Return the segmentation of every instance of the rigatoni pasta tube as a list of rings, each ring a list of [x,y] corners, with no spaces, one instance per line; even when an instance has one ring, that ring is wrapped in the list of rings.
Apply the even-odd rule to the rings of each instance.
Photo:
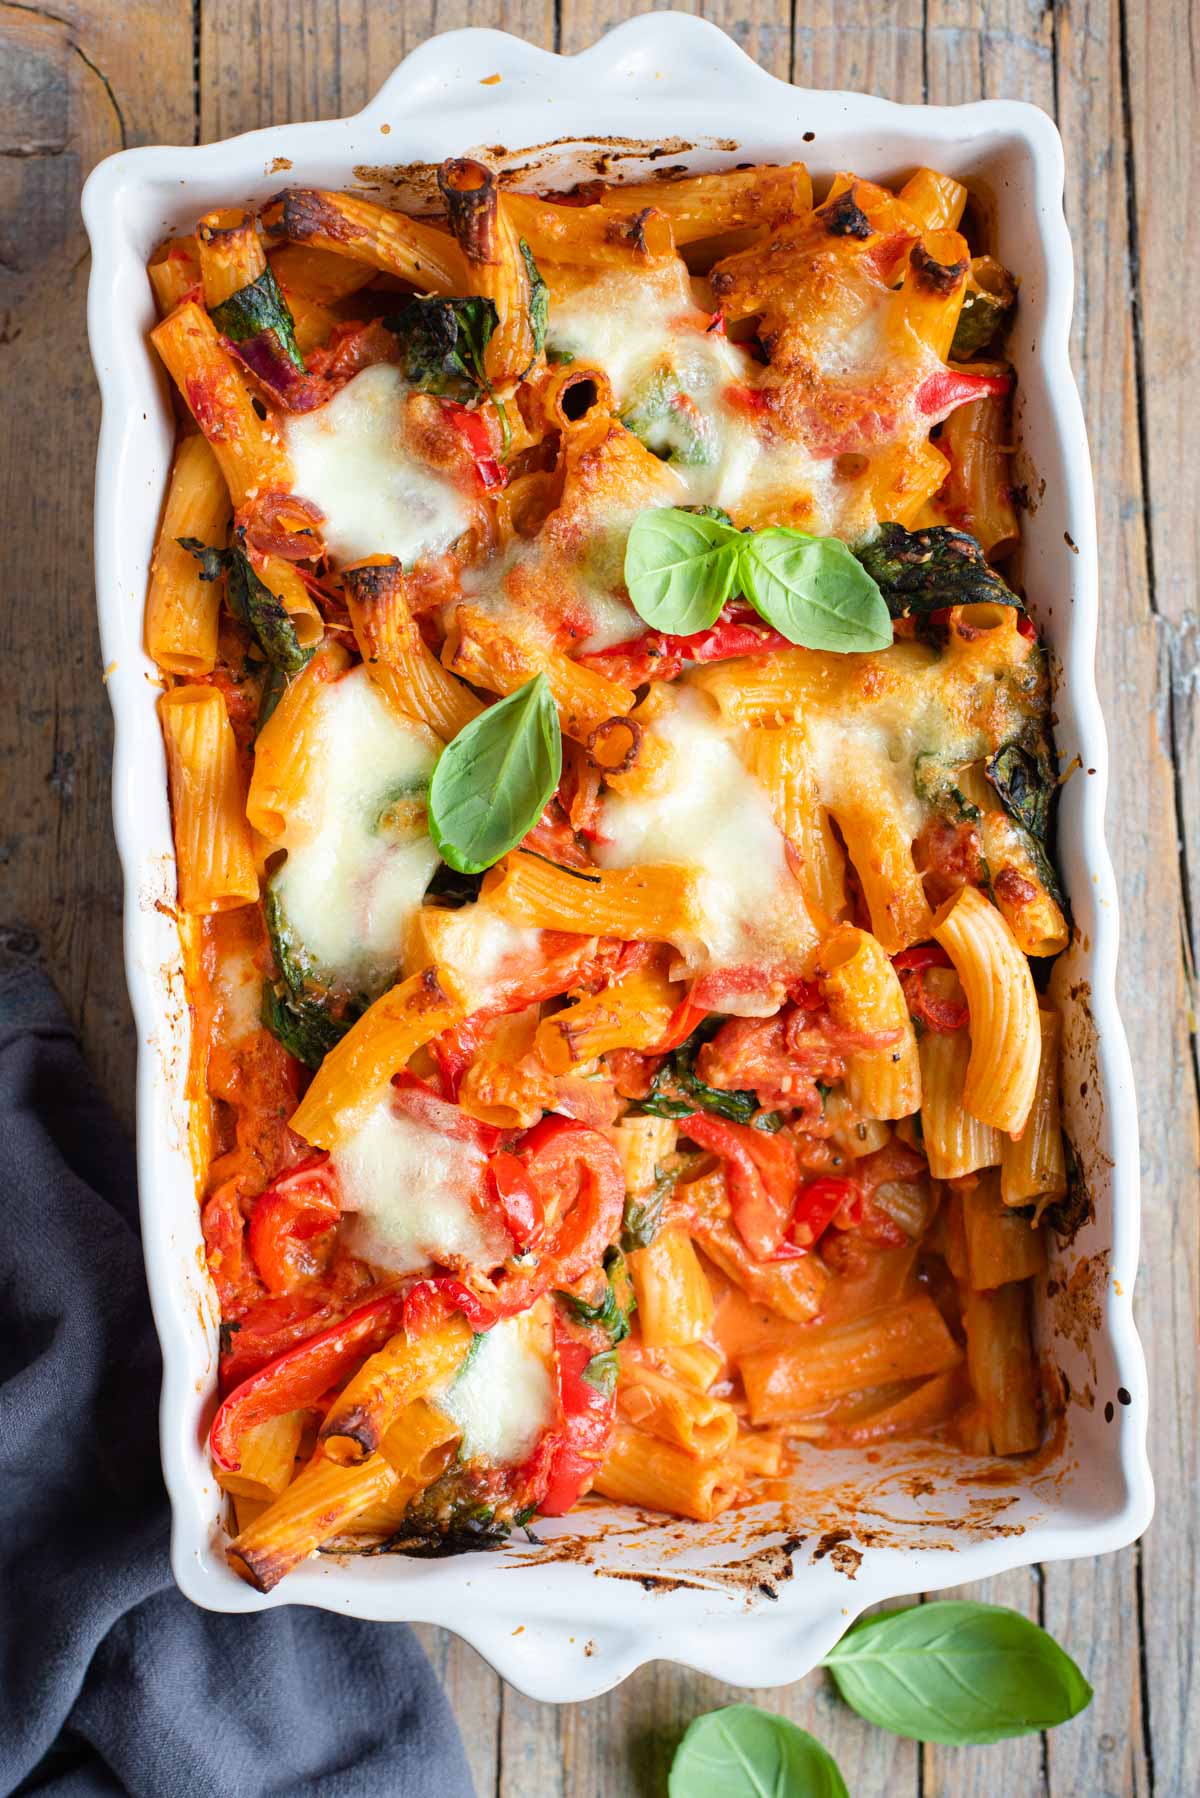
[[[737,1418],[732,1406],[726,1401],[695,1390],[660,1373],[629,1356],[621,1354],[617,1391],[618,1407],[622,1415],[639,1428],[701,1459],[726,1459],[737,1435]]]
[[[1041,1046],[1035,1097],[1024,1129],[1018,1137],[1004,1140],[1001,1162],[1001,1195],[1005,1205],[1015,1206],[1037,1201],[1042,1204],[1064,1196],[1068,1189],[1067,1167],[1060,1113],[1060,1063],[1061,1017],[1057,1012],[1038,1009]]]
[[[961,1193],[969,1285],[976,1290],[990,1290],[1040,1273],[1045,1267],[1045,1244],[1043,1232],[1032,1226],[1029,1219],[1006,1206],[1000,1196],[998,1172],[988,1172],[973,1189]]]
[[[915,1035],[898,975],[876,937],[851,925],[841,925],[824,941],[818,954],[818,970],[823,994],[835,1021],[848,1030],[881,1039],[877,1045],[854,1049],[847,1063],[846,1090],[854,1107],[865,1116],[889,1120],[913,1114],[921,1106],[921,1077]]]
[[[239,1467],[235,1472],[217,1468],[217,1476],[222,1489],[233,1496],[269,1502],[280,1494],[293,1478],[296,1457],[307,1414],[304,1410],[293,1410],[270,1418],[245,1430],[238,1439]]]
[[[448,212],[450,224],[467,265],[471,291],[493,302],[497,321],[483,355],[488,378],[499,386],[523,377],[535,357],[530,311],[530,281],[506,196],[501,192],[493,170],[470,158],[450,158],[439,167],[438,184]]]
[[[203,436],[195,433],[180,440],[173,463],[162,526],[154,556],[146,612],[146,647],[153,660],[167,673],[191,677],[211,671],[216,663],[220,605],[220,583],[202,579],[202,564],[179,540],[191,538],[206,546],[223,547],[228,531],[231,507],[225,481],[210,445]]]
[[[750,227],[766,229],[775,221],[798,216],[812,209],[812,182],[805,164],[796,164],[725,170],[673,180],[615,184],[606,190],[602,204],[631,211],[649,205],[667,216],[678,246]]]
[[[968,1375],[982,1413],[991,1450],[1000,1456],[1032,1452],[1040,1444],[1040,1425],[1037,1379],[1029,1321],[1029,1285],[1018,1281],[991,1291],[967,1291],[964,1303]]]
[[[618,1421],[610,1450],[594,1482],[593,1489],[613,1501],[676,1514],[701,1522],[712,1521],[738,1499],[744,1479],[735,1464],[699,1459],[622,1421]]]
[[[252,216],[239,210],[223,209],[205,215],[198,223],[196,233],[205,305],[210,312],[259,278],[267,268],[266,257]]]
[[[693,941],[699,932],[700,914],[694,871],[672,864],[653,864],[596,872],[578,873],[518,850],[507,857],[503,865],[485,879],[483,895],[511,920],[562,931],[616,936],[628,941]]]
[[[649,1349],[696,1342],[707,1334],[712,1325],[714,1310],[711,1288],[686,1230],[671,1226],[661,1230],[647,1247],[630,1252],[626,1262],[636,1298],[641,1340]]]
[[[964,1087],[964,1102],[973,1116],[1011,1134],[1022,1131],[1034,1098],[1041,1047],[1037,999],[1029,967],[1002,915],[976,887],[965,886],[936,913],[931,934],[948,953],[965,990],[970,1018],[971,1050]]]
[[[858,876],[870,916],[872,930],[889,956],[928,936],[931,917],[922,882],[914,864],[911,842],[900,816],[880,793],[840,798],[830,808],[845,841],[847,854]]]
[[[640,1197],[651,1192],[659,1177],[660,1166],[674,1150],[678,1127],[675,1119],[646,1115],[627,1115],[611,1128],[610,1135],[621,1161],[627,1194]]]
[[[749,733],[748,757],[755,774],[769,795],[774,822],[791,846],[791,859],[809,912],[825,928],[837,920],[845,905],[845,856],[835,834],[828,810],[821,804],[806,729],[801,725],[757,729]]]
[[[234,506],[239,508],[258,493],[290,489],[292,477],[290,460],[280,434],[270,418],[260,418],[253,404],[253,397],[236,361],[224,346],[207,312],[193,300],[186,300],[151,332],[151,339],[213,451],[225,477]]]
[[[184,237],[165,240],[151,256],[147,268],[160,319],[174,311],[188,294],[200,284],[200,272],[195,235]]]
[[[544,673],[559,711],[561,728],[566,735],[586,744],[593,733],[615,716],[625,716],[634,705],[634,691],[584,667],[526,632],[505,627],[477,607],[459,604],[443,652],[443,661],[452,671],[477,686],[505,696],[517,690],[538,673]]]
[[[394,1074],[405,1068],[414,1052],[462,1016],[462,1008],[440,984],[437,968],[429,968],[390,989],[371,1005],[323,1061],[291,1121],[291,1129],[314,1145],[329,1148],[352,1133],[380,1098]]]
[[[261,1592],[269,1591],[322,1543],[344,1530],[367,1506],[380,1501],[399,1487],[400,1479],[384,1456],[376,1454],[357,1466],[343,1467],[321,1454],[293,1480],[280,1497],[235,1538],[226,1552],[232,1570]]]
[[[278,195],[263,209],[262,222],[269,231],[281,231],[291,242],[345,255],[378,270],[399,276],[424,293],[461,294],[468,290],[465,262],[452,236],[443,227],[412,218],[355,195],[330,191],[292,189]]]
[[[991,1126],[980,1122],[966,1110],[962,1097],[972,1045],[966,1028],[944,1032],[925,1031],[918,1044],[922,1089],[921,1118],[922,1142],[933,1178],[954,1179],[997,1164],[1001,1158],[1001,1134]],[[949,970],[927,969],[925,978],[931,985],[936,974],[948,975],[956,989],[959,983]]]
[[[235,741],[221,692],[211,685],[186,685],[171,689],[158,701],[167,753],[176,854],[179,905],[186,912],[203,915],[233,909],[258,899],[259,885],[244,807]]]
[[[785,1343],[749,1350],[738,1361],[753,1423],[773,1424],[820,1411],[835,1400],[873,1386],[940,1373],[958,1364],[960,1351],[933,1301],[921,1294],[901,1304],[834,1327],[808,1329]]]
[[[307,813],[321,787],[310,776],[311,764],[319,749],[321,691],[349,668],[350,657],[340,644],[330,643],[314,654],[300,674],[288,684],[255,743],[254,765],[246,805],[248,820],[256,831],[273,843],[287,834],[294,840],[298,832],[316,823]]]
[[[428,725],[443,742],[449,742],[483,709],[480,701],[444,667],[424,641],[407,602],[404,576],[399,561],[393,558],[380,558],[342,570],[341,582],[359,650],[372,678],[398,710]]]
[[[545,1019],[538,1028],[536,1041],[539,1056],[550,1072],[562,1074],[616,1047],[649,1051],[663,1038],[675,1006],[678,990],[667,979],[662,967],[652,965],[636,969],[595,995],[588,996]]]
[[[335,1399],[320,1430],[320,1441],[327,1458],[343,1465],[357,1464],[376,1451],[402,1410],[459,1366],[472,1342],[472,1330],[463,1316],[454,1315],[443,1325],[411,1338],[401,1331],[366,1362]]]

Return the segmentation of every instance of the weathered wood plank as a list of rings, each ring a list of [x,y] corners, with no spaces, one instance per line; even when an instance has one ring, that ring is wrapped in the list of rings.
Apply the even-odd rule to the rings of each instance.
[[[1129,294],[1130,246],[1119,6],[1104,1],[1062,7],[1057,18],[1059,120],[1068,149],[1066,198],[1080,278],[1073,354],[1081,379],[1096,475],[1103,587],[1098,675],[1114,755],[1108,821],[1126,923],[1119,979],[1140,1092],[1145,1233],[1137,1305],[1155,1394],[1153,1451],[1160,1488],[1160,1516],[1143,1551],[1157,1568],[1155,1590],[1139,1605],[1137,1552],[1047,1571],[1046,1624],[1070,1646],[1098,1691],[1087,1719],[1049,1737],[1049,1761],[1054,1792],[1183,1792],[1195,1784],[1151,1780],[1139,1697],[1139,1627],[1165,1686],[1152,1676],[1146,1692],[1152,1724],[1156,1700],[1173,1713],[1181,1653],[1191,1655],[1190,1636],[1176,1645],[1194,1555],[1195,1503],[1187,1483],[1187,1438],[1195,1405],[1195,1359],[1189,1340],[1189,1278],[1195,1275],[1196,1108],[1187,1036],[1187,987],[1180,947],[1179,876],[1167,701],[1168,677],[1151,604],[1133,328]],[[1164,48],[1155,81],[1174,52]]]
[[[1164,863],[1178,844],[1183,915],[1149,893],[1149,917],[1133,909],[1144,895],[1132,889],[1126,903],[1125,1010],[1140,1074],[1145,1219],[1137,1307],[1149,1358],[1153,1397],[1150,1447],[1158,1488],[1158,1516],[1139,1549],[1137,1591],[1145,1707],[1142,1723],[1150,1789],[1162,1794],[1200,1790],[1200,1742],[1188,1724],[1197,1703],[1197,1585],[1200,1575],[1199,1464],[1195,1426],[1200,1383],[1194,1340],[1200,1260],[1200,1210],[1197,1206],[1196,1042],[1187,1043],[1188,991],[1174,948],[1181,939],[1195,964],[1200,898],[1200,645],[1197,634],[1196,571],[1200,542],[1200,451],[1190,417],[1197,358],[1184,330],[1188,278],[1200,254],[1200,233],[1187,194],[1200,169],[1194,6],[1120,6],[1112,19],[1124,124],[1127,259],[1107,287],[1111,307],[1129,315],[1138,392],[1137,445],[1145,487],[1145,599],[1154,676],[1150,752],[1156,770],[1171,759],[1173,815],[1163,826]],[[1136,811],[1127,810],[1128,852],[1137,864]],[[1168,1018],[1158,1014],[1161,1000],[1177,1007]]]
[[[200,9],[201,136],[206,141],[274,122],[336,117],[360,109],[403,57],[433,34],[469,26],[492,26],[552,47],[554,27],[554,0],[492,0],[489,4],[471,5],[465,0],[415,0],[414,4],[381,7],[370,0],[205,0]]]
[[[69,2],[51,7],[0,4],[0,514],[5,519],[7,597],[0,623],[0,656],[14,701],[0,710],[0,930],[34,930],[86,1044],[100,1084],[126,1123],[132,1120],[134,1040],[122,972],[119,879],[109,811],[110,716],[102,683],[91,576],[91,496],[98,403],[88,362],[84,322],[88,256],[78,209],[79,186],[95,162],[124,145],[192,135],[191,15],[188,1],[129,0],[119,19],[103,6]]]

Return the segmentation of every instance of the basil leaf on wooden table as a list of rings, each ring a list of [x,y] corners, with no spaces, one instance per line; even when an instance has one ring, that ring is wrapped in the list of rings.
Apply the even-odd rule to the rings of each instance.
[[[544,674],[539,674],[521,688],[481,713],[454,738],[437,760],[429,790],[429,831],[443,860],[461,873],[483,872],[517,844],[538,819],[559,781],[562,755],[560,726],[554,700]]]
[[[669,1798],[850,1798],[836,1763],[818,1741],[790,1721],[751,1705],[740,1704],[715,1711],[693,1720],[676,1752],[669,1777]]]
[[[889,613],[876,583],[845,544],[834,537],[815,537],[773,525],[746,538],[741,554],[742,591],[765,620],[792,642],[815,651],[856,652],[884,649],[893,642]]]
[[[1092,1690],[1073,1661],[1046,1632],[1020,1614],[1004,1607],[964,1601],[944,1601],[876,1615],[856,1624],[820,1663],[831,1672],[843,1699],[865,1719],[898,1735],[945,1745],[985,1744],[1050,1728],[1078,1714],[1091,1700]]]
[[[742,537],[735,527],[720,520],[669,507],[643,511],[633,523],[625,549],[624,576],[632,604],[643,620],[658,630],[685,636],[710,627],[736,588]]]

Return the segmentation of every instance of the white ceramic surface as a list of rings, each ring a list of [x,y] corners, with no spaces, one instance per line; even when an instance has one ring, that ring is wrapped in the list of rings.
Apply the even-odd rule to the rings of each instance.
[[[905,107],[856,95],[795,90],[762,72],[719,30],[691,16],[656,12],[620,27],[582,55],[561,59],[495,31],[458,31],[423,44],[355,119],[272,128],[212,146],[128,150],[98,166],[82,201],[93,252],[88,329],[104,402],[96,490],[96,578],[104,661],[117,726],[112,800],[125,881],[124,944],[139,1041],[138,1150],[144,1242],[155,1317],[163,1347],[162,1453],[173,1510],[173,1564],[180,1587],[200,1605],[231,1611],[302,1602],[375,1619],[436,1621],[467,1637],[512,1683],[541,1700],[578,1700],[606,1689],[648,1659],[672,1658],[736,1683],[769,1686],[801,1677],[866,1605],[1043,1560],[1092,1555],[1126,1545],[1146,1527],[1154,1501],[1145,1451],[1147,1380],[1130,1308],[1138,1241],[1138,1148],[1131,1069],[1113,992],[1118,930],[1115,885],[1102,829],[1108,752],[1093,679],[1098,583],[1093,494],[1082,414],[1067,355],[1073,261],[1062,210],[1063,150],[1050,119],[1026,104],[987,101],[958,108]],[[161,237],[219,202],[264,199],[282,185],[371,186],[374,165],[434,161],[479,145],[543,146],[562,140],[553,163],[560,181],[591,173],[605,139],[617,174],[644,171],[627,140],[697,168],[805,157],[819,176],[841,168],[888,179],[927,162],[964,178],[990,203],[999,255],[1022,279],[1014,342],[1022,474],[1037,502],[1026,520],[1023,580],[1061,671],[1056,728],[1063,767],[1078,761],[1061,797],[1060,853],[1075,911],[1077,938],[1054,976],[1067,1013],[1067,1115],[1094,1200],[1095,1218],[1057,1257],[1038,1299],[1041,1352],[1070,1382],[1059,1453],[1008,1487],[988,1483],[988,1467],[904,1446],[875,1461],[812,1450],[799,1468],[788,1551],[775,1509],[736,1513],[717,1528],[622,1516],[601,1505],[539,1531],[546,1545],[433,1562],[391,1557],[311,1560],[267,1598],[250,1591],[224,1565],[222,1507],[202,1446],[214,1403],[216,1308],[203,1266],[184,1092],[188,1021],[175,923],[154,901],[173,897],[174,871],[153,668],[142,650],[142,606],[173,436],[163,377],[144,339],[155,315],[143,263]],[[777,1596],[759,1594],[748,1571],[766,1572]],[[851,1537],[832,1549],[827,1531],[840,1525]]]

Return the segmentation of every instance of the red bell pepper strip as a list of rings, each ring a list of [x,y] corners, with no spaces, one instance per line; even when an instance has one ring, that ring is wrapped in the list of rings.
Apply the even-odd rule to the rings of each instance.
[[[301,1341],[333,1323],[345,1308],[345,1302],[312,1291],[261,1298],[241,1318],[227,1322],[223,1328],[223,1340],[229,1343],[220,1355],[220,1387],[223,1395],[230,1393],[252,1373],[265,1366]]]
[[[657,1054],[666,1054],[678,1047],[685,1041],[709,1013],[708,1008],[695,1003],[689,993],[674,1010],[668,1023],[665,1034],[650,1053]]]
[[[210,1433],[210,1446],[216,1467],[231,1473],[239,1470],[238,1442],[247,1429],[285,1412],[315,1405],[330,1388],[341,1384],[362,1359],[379,1349],[402,1327],[406,1294],[392,1290],[374,1299],[319,1334],[309,1337],[243,1381],[219,1406]]]
[[[810,1182],[797,1199],[788,1233],[792,1242],[805,1249],[815,1248],[828,1227],[836,1223],[841,1228],[852,1228],[862,1219],[863,1195],[854,1181],[825,1175]]]
[[[550,1442],[545,1488],[537,1502],[541,1515],[564,1516],[593,1481],[609,1448],[615,1416],[615,1392],[606,1392],[583,1377],[585,1369],[597,1351],[594,1341],[573,1334],[557,1312],[554,1323],[560,1420]]]
[[[307,1246],[313,1238],[329,1230],[339,1219],[341,1206],[336,1175],[326,1152],[310,1157],[272,1183],[257,1199],[249,1224],[249,1244],[259,1274],[272,1295],[290,1292],[323,1271]]]
[[[932,967],[949,968],[954,966],[946,951],[936,944],[924,944],[901,952],[891,959],[901,980],[910,1014],[935,1033],[948,1034],[964,1027],[970,1018],[966,1001],[941,998],[927,990],[924,980],[924,972]]]
[[[500,1212],[517,1251],[523,1252],[536,1244],[544,1232],[544,1209],[541,1197],[533,1183],[525,1163],[509,1151],[499,1150],[489,1160],[486,1177],[489,1195]]]
[[[733,1124],[704,1113],[694,1113],[680,1120],[679,1131],[704,1148],[710,1149],[726,1163],[728,1188],[735,1226],[752,1255],[761,1260],[794,1258],[804,1251],[785,1239],[800,1176],[794,1147],[788,1139],[757,1130],[749,1125]]]
[[[961,405],[984,397],[1007,393],[1011,382],[1007,375],[988,375],[944,368],[935,371],[925,378],[917,390],[916,403],[918,411],[933,423],[942,421]]]
[[[600,1132],[574,1119],[552,1113],[522,1136],[515,1149],[547,1211],[553,1199],[560,1209],[554,1235],[541,1252],[535,1267],[514,1269],[504,1275],[498,1286],[495,1305],[499,1316],[511,1316],[525,1310],[552,1287],[569,1287],[600,1260],[620,1224],[625,1198],[624,1179],[616,1149]]]
[[[661,639],[665,653],[698,663],[708,663],[790,647],[789,640],[772,627],[765,625],[760,616],[749,607],[735,605],[727,607],[715,623],[708,629],[685,636],[667,635]]]
[[[420,1337],[437,1327],[455,1311],[460,1312],[478,1333],[488,1330],[498,1321],[497,1315],[473,1292],[461,1282],[449,1276],[433,1276],[419,1281],[408,1289],[403,1303],[403,1329],[410,1338]]]
[[[497,460],[487,422],[480,411],[470,409],[452,401],[442,400],[442,409],[465,443],[475,467],[481,485],[486,492],[501,487],[506,483],[506,473]]]

